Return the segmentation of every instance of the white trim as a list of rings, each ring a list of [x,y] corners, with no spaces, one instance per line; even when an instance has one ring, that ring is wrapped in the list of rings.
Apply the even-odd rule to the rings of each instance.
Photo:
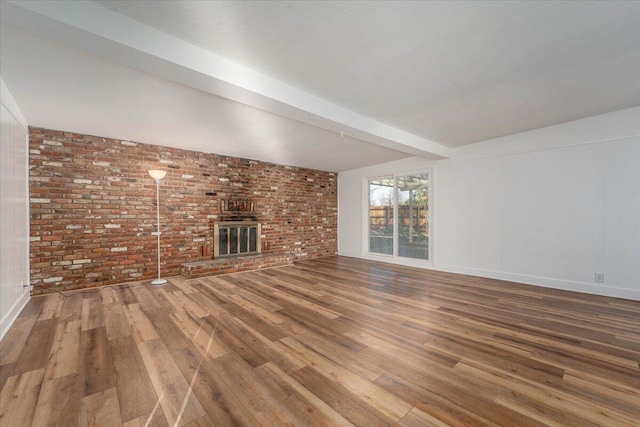
[[[30,238],[30,204],[29,200],[30,188],[30,169],[29,164],[30,160],[29,139],[29,129],[27,125],[26,129],[27,131],[25,139],[25,148],[26,152],[25,161],[25,171],[26,177],[25,181],[26,209],[25,224],[26,234],[25,238],[27,242],[25,246],[26,254],[26,267],[24,283],[28,284],[25,288],[30,293],[32,287],[31,287],[30,252],[31,241]]]
[[[9,310],[0,322],[0,340],[3,338],[15,321],[22,310],[30,300],[31,296],[28,288],[25,288],[18,299],[17,299]],[[15,286],[19,286],[17,283]]]
[[[393,177],[393,191],[392,196],[393,204],[393,208],[392,245],[392,254],[393,258],[398,258],[399,246],[399,218],[398,195],[398,189],[397,187],[398,183],[397,179],[398,175],[394,174]]]
[[[26,234],[24,237],[26,254],[25,255],[26,264],[22,283],[6,283],[2,285],[13,289],[18,288],[22,288],[17,298],[9,309],[4,315],[0,321],[0,339],[2,339],[15,321],[30,299],[30,286],[25,284],[30,284],[30,267],[29,263],[30,257],[30,246],[29,241],[30,229],[29,183],[29,142],[28,123],[18,107],[18,106],[1,76],[0,77],[0,100],[2,105],[22,129],[25,133],[24,148],[26,153],[24,166],[25,176],[25,185],[24,192],[25,196],[26,214],[24,219],[25,223]]]
[[[364,255],[374,255],[389,258],[394,258],[394,254],[381,254],[370,252],[370,240],[369,236],[370,228],[369,230],[370,220],[370,202],[369,197],[370,193],[369,184],[370,180],[391,178],[394,182],[393,188],[395,189],[395,174],[385,174],[369,177],[364,176],[364,192],[365,198],[363,211],[365,219],[363,222],[364,226],[363,241],[364,239],[363,252]],[[395,253],[395,214],[396,216],[395,207],[395,193],[394,196],[394,210],[393,214],[394,216],[393,247],[392,251]]]
[[[436,232],[436,224],[435,220],[436,216],[436,187],[435,182],[436,168],[435,165],[427,170],[429,183],[428,196],[428,222],[429,226],[428,233],[428,261],[431,266],[436,264],[435,238]]]
[[[363,208],[361,213],[362,219],[361,225],[362,231],[362,238],[361,251],[357,257],[361,257],[369,252],[369,238],[368,234],[369,222],[369,211],[368,207],[369,203],[369,197],[368,180],[370,179],[365,176],[361,178],[363,183],[362,186],[363,191],[361,195]]]
[[[338,250],[337,256],[341,256],[356,258],[363,259],[363,254],[357,252],[343,251]]]
[[[369,254],[362,256],[350,253],[339,253],[337,255],[392,264],[419,268],[430,270],[454,273],[512,282],[553,289],[618,298],[640,301],[640,290],[607,286],[590,283],[557,279],[539,276],[535,276],[513,273],[445,265],[428,265],[425,263],[415,262],[408,258],[391,258]]]
[[[479,269],[445,265],[438,265],[434,269],[440,271],[471,275],[526,284],[531,285],[575,292],[592,294],[640,301],[640,290],[608,286],[593,283],[565,280],[539,276]]]
[[[436,217],[433,213],[435,190],[434,181],[435,167],[427,167],[429,168],[415,169],[372,176],[363,176],[363,187],[364,191],[363,204],[363,238],[362,253],[357,257],[370,257],[374,260],[381,258],[387,262],[403,265],[422,267],[425,266],[433,266],[435,257],[433,234],[435,233],[435,226],[431,219]],[[428,244],[428,260],[422,260],[398,256],[398,246],[399,242],[398,235],[398,223],[397,219],[399,213],[397,199],[398,195],[397,186],[397,177],[427,174],[429,185],[428,216],[429,237]],[[369,180],[388,178],[393,178],[393,216],[394,220],[393,231],[393,255],[374,253],[369,251],[369,246],[370,242],[369,235]],[[394,260],[409,260],[406,262],[397,262]]]

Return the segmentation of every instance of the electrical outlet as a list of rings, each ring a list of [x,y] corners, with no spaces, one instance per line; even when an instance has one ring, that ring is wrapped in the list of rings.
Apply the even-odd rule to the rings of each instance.
[[[595,273],[595,282],[604,282],[604,273]]]

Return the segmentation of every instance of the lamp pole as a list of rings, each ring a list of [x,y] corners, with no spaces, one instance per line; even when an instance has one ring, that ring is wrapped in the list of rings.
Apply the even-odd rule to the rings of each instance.
[[[158,278],[150,282],[154,285],[161,285],[167,283],[167,280],[161,278],[160,263],[160,212],[159,206],[160,204],[159,193],[159,188],[160,180],[166,176],[166,171],[160,170],[149,170],[148,172],[150,176],[154,179],[156,183],[157,215],[157,260]]]

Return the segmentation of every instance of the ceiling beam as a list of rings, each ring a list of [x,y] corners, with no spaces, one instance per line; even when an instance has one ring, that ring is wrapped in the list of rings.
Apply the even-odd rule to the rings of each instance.
[[[94,56],[105,59],[219,96],[315,126],[416,156],[433,159],[450,158],[450,149],[443,145],[380,122],[345,108],[259,72],[91,2],[64,1],[50,2],[15,2],[2,2],[2,22],[25,30],[36,35],[83,51]]]

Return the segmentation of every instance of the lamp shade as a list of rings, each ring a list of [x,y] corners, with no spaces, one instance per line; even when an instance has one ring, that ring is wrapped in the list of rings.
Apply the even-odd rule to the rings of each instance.
[[[163,170],[148,170],[149,175],[154,179],[159,180],[163,179],[166,175],[167,172]]]

